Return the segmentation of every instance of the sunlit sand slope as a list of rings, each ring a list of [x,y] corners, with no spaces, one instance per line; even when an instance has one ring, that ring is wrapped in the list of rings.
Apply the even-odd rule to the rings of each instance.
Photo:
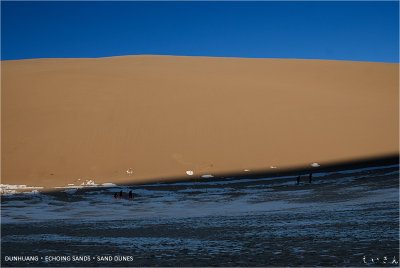
[[[306,167],[315,162],[322,166],[329,163],[398,153],[398,64],[315,60],[219,58],[162,56],[125,56],[93,59],[44,59],[9,61],[2,61],[2,184],[23,184],[48,187],[77,183],[90,179],[96,182],[136,182],[189,176],[185,172],[192,169],[193,177],[209,174],[239,173],[248,168],[249,172],[270,170],[273,165],[277,171],[292,167]]]

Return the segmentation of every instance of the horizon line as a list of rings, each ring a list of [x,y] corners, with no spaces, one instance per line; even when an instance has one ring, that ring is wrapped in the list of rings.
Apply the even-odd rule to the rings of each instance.
[[[12,59],[8,59],[4,60],[0,58],[0,62],[11,61],[33,60],[56,59],[101,59],[121,57],[138,56],[158,56],[181,57],[185,57],[208,58],[219,58],[240,59],[262,59],[297,60],[314,60],[335,61],[358,62],[384,63],[391,63],[400,64],[399,60],[397,61],[378,61],[356,60],[337,59],[315,58],[286,58],[252,57],[227,56],[214,56],[194,55],[196,56],[190,55],[183,55],[161,54],[126,54],[122,55],[109,56],[93,57],[56,57],[52,58],[48,57],[38,58],[28,58]]]

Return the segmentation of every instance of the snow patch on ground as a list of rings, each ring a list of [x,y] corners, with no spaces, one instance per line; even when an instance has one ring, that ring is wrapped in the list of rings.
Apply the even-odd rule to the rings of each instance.
[[[19,192],[25,192],[28,190],[38,189],[42,189],[45,187],[32,187],[24,185],[16,185],[4,184],[0,184],[0,195],[10,195],[15,194]]]
[[[113,183],[103,183],[102,186],[107,187],[116,187],[117,185]]]
[[[117,185],[113,183],[104,183],[100,185],[95,183],[93,180],[86,180],[85,182],[80,185],[68,184],[68,186],[61,186],[55,187],[53,188],[60,189],[68,189],[62,192],[71,193],[77,192],[76,191],[77,189],[88,188],[93,188],[91,187],[100,188],[117,187]],[[67,190],[70,189],[72,190]]]
[[[83,186],[96,186],[99,185],[95,183],[94,180],[86,180],[82,183],[80,184]]]

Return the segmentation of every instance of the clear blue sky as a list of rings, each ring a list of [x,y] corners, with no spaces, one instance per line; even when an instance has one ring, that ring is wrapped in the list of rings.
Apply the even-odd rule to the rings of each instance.
[[[143,54],[230,57],[276,58],[327,59],[362,61],[399,62],[399,2],[206,2],[7,2],[1,1],[1,30],[2,60],[36,58],[57,58],[100,57]]]

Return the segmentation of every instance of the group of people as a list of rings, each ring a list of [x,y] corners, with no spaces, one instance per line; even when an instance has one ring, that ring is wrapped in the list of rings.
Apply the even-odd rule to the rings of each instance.
[[[134,197],[132,190],[131,190],[128,195],[129,200],[133,200],[133,195]],[[119,193],[119,199],[123,199],[123,192],[122,189]],[[115,201],[119,200],[117,199],[118,197],[118,193],[116,193],[118,192],[114,193],[114,197]]]
[[[312,173],[310,173],[309,176],[309,182],[311,185],[312,181]],[[298,176],[297,179],[297,185],[301,184],[300,183],[300,176]]]
[[[114,193],[114,198],[116,202],[119,199],[117,198],[122,199],[123,199],[123,192],[122,189],[119,193],[119,196],[117,192]],[[128,196],[129,200],[133,200],[134,195],[132,191],[133,190],[129,191]],[[311,185],[312,181],[312,173],[310,173],[309,176],[309,182]],[[300,183],[300,180],[301,176],[298,176],[297,179],[297,185],[301,184]]]

